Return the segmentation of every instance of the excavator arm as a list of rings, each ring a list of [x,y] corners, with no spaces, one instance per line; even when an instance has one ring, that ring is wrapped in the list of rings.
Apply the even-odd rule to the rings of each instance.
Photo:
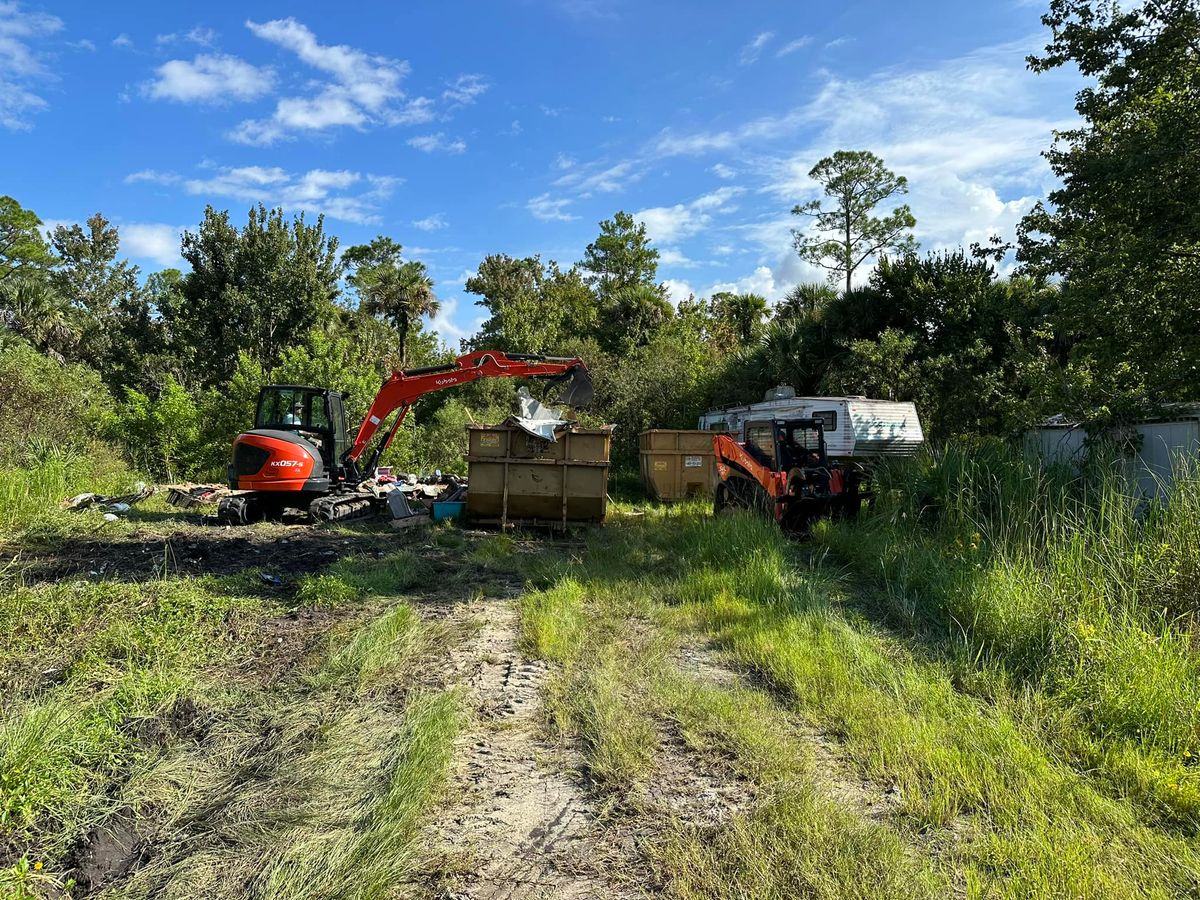
[[[370,463],[362,470],[368,474],[374,470],[382,454],[390,444],[413,403],[427,394],[486,378],[511,377],[529,377],[569,382],[557,402],[576,407],[585,406],[590,402],[593,392],[590,374],[582,361],[577,358],[508,354],[496,351],[478,351],[458,357],[455,361],[442,365],[393,372],[381,387],[360,426],[352,447],[346,452],[346,462],[355,465],[389,416],[395,412],[396,418],[373,452]]]

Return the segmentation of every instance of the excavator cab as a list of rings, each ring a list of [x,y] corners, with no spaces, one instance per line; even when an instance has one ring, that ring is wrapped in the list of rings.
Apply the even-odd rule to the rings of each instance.
[[[260,390],[255,419],[255,429],[293,432],[301,436],[319,450],[322,461],[329,472],[340,468],[340,461],[349,447],[348,430],[344,407],[345,394],[339,391],[300,385],[270,385]]]

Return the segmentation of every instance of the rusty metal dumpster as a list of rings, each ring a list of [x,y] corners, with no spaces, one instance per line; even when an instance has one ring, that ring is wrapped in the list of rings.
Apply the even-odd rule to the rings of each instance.
[[[468,488],[466,515],[469,522],[502,526],[528,525],[564,528],[573,523],[601,523],[606,516],[608,476],[612,428],[588,429],[573,426],[558,432],[558,441],[548,442],[532,436],[518,427],[506,425],[482,426],[468,426]]]
[[[663,501],[676,501],[690,498],[711,496],[715,478],[715,464],[712,442],[714,432],[701,430],[682,430],[652,429],[640,433],[639,438],[641,471],[645,489],[650,497]]]

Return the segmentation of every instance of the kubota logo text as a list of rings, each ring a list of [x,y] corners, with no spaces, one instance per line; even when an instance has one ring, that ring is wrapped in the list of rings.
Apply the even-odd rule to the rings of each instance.
[[[439,385],[446,385],[458,383],[456,378],[449,377],[435,380],[435,384]]]

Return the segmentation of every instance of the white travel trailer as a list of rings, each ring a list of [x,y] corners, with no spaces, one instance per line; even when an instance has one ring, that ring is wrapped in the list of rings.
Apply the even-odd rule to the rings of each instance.
[[[864,459],[914,454],[925,442],[922,428],[914,403],[868,399],[856,396],[836,397],[796,397],[793,388],[780,387],[770,391],[763,402],[710,411],[700,417],[698,427],[705,430],[728,431],[744,441],[745,423],[798,418],[820,419],[823,424],[828,456],[832,458]]]

